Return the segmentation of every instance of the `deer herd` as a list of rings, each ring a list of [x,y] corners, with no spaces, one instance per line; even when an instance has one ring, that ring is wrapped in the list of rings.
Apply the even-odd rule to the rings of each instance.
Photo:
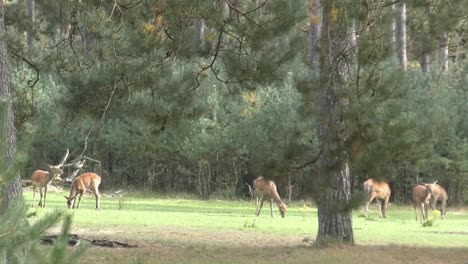
[[[442,186],[438,185],[437,181],[433,183],[422,183],[418,184],[413,188],[412,195],[413,206],[415,211],[416,221],[418,221],[418,211],[420,211],[420,216],[419,221],[425,221],[428,216],[428,207],[430,206],[432,210],[436,210],[436,205],[440,200],[441,204],[441,215],[444,220],[446,216],[446,206],[448,198],[447,192]],[[373,179],[369,179],[363,183],[364,192],[367,193],[367,198],[364,210],[364,215],[366,219],[368,217],[367,213],[369,204],[375,199],[379,200],[380,217],[386,218],[389,199],[391,194],[391,190],[387,182],[380,182]]]
[[[441,201],[441,213],[442,219],[445,219],[448,196],[446,190],[441,186],[436,183],[422,183],[417,185],[413,188],[412,197],[416,218],[418,221],[418,210],[421,214],[420,221],[425,221],[428,216],[428,206],[434,211],[438,201]],[[260,176],[253,181],[253,187],[251,190],[255,200],[256,208],[255,215],[258,217],[265,201],[269,201],[271,218],[273,213],[272,203],[275,202],[279,209],[281,217],[285,218],[286,209],[286,205],[281,199],[275,183]],[[35,197],[37,187],[40,193],[38,207],[46,207],[46,197],[48,189],[55,179],[59,180],[63,173],[62,168],[66,167],[65,163],[69,154],[68,150],[58,165],[50,165],[46,164],[46,170],[37,170],[32,174],[31,178],[33,189],[33,208],[36,202]],[[78,197],[76,208],[79,209],[82,196],[88,189],[95,195],[96,209],[100,210],[99,195],[99,186],[101,182],[101,178],[97,174],[88,172],[80,175],[73,180],[69,196],[65,196],[68,208],[75,208],[76,198]],[[364,208],[364,217],[368,219],[368,208],[370,203],[374,200],[378,201],[380,218],[386,218],[389,200],[391,195],[391,190],[388,182],[380,182],[373,179],[369,179],[363,183],[363,189],[367,197]]]
[[[60,180],[60,176],[62,176],[63,172],[62,168],[67,166],[65,163],[69,154],[68,150],[58,165],[52,165],[46,164],[47,171],[41,170],[37,170],[32,174],[31,179],[33,190],[33,202],[32,206],[34,207],[35,203],[36,188],[39,188],[40,194],[40,200],[37,206],[44,208],[46,207],[46,197],[47,191],[53,181],[57,179]],[[75,208],[75,198],[78,196],[77,208],[79,209],[82,196],[88,189],[94,194],[96,201],[96,209],[100,210],[99,197],[99,192],[98,188],[102,179],[96,173],[84,173],[74,179],[71,186],[70,195],[65,197],[67,201],[68,209]]]

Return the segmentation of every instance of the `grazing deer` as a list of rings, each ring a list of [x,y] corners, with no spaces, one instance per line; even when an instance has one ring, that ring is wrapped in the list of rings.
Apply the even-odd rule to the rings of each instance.
[[[445,189],[439,185],[437,184],[434,185],[433,194],[430,200],[430,205],[433,211],[434,210],[436,209],[436,205],[438,201],[441,201],[441,215],[442,219],[445,219],[446,213],[446,206],[448,198],[448,195]]]
[[[33,202],[32,207],[34,207],[35,201],[36,188],[39,188],[40,194],[40,200],[37,206],[45,208],[46,204],[46,196],[48,189],[55,178],[63,174],[63,170],[61,168],[63,167],[66,160],[69,154],[68,148],[65,155],[61,160],[60,164],[52,166],[53,165],[46,164],[47,171],[41,170],[37,170],[32,174],[31,178],[33,189]],[[44,193],[43,191],[44,188]]]
[[[256,199],[256,216],[258,217],[261,209],[263,205],[264,201],[268,199],[270,201],[270,205],[271,217],[273,217],[272,200],[274,200],[278,207],[281,215],[284,218],[286,210],[286,206],[281,199],[277,191],[276,184],[272,181],[266,181],[261,176],[254,180],[254,187],[256,196],[255,201]]]
[[[370,203],[375,199],[379,200],[379,210],[380,218],[386,218],[387,214],[388,204],[391,194],[391,190],[387,182],[379,182],[373,179],[369,179],[363,183],[364,191],[368,194],[368,198],[365,205],[364,210],[364,215],[367,220],[368,216],[368,208]]]
[[[67,203],[69,209],[75,209],[75,198],[79,195],[77,207],[78,210],[80,207],[80,202],[83,195],[86,191],[88,189],[92,191],[95,197],[96,203],[96,209],[98,210],[100,209],[99,200],[99,192],[98,188],[100,184],[101,180],[100,176],[94,173],[84,173],[74,179],[72,184],[70,193],[69,197],[65,196]]]
[[[413,188],[413,192],[412,194],[414,210],[415,210],[416,220],[418,220],[418,208],[421,212],[421,215],[420,222],[426,220],[427,218],[427,208],[428,208],[431,197],[434,193],[434,187],[437,182],[437,180],[435,183],[431,184],[421,184],[417,185]]]

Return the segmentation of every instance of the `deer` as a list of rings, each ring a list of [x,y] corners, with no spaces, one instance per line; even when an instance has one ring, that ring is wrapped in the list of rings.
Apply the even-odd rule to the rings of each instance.
[[[368,216],[368,208],[370,203],[375,199],[380,200],[379,205],[379,214],[380,218],[386,218],[387,216],[388,203],[391,195],[391,190],[387,182],[379,182],[371,178],[363,183],[363,187],[364,191],[368,194],[368,197],[364,209],[364,215],[367,220]]]
[[[274,182],[270,180],[267,181],[261,176],[255,179],[253,183],[255,191],[256,211],[256,216],[258,217],[264,202],[267,198],[270,202],[270,207],[271,217],[273,217],[272,200],[274,200],[278,207],[282,218],[284,218],[286,210],[286,205],[281,199],[277,191],[277,188]]]
[[[75,209],[75,201],[77,196],[79,195],[78,199],[77,208],[78,210],[80,207],[80,202],[83,195],[88,189],[94,194],[96,202],[96,210],[100,210],[99,198],[100,194],[98,188],[101,182],[101,177],[94,173],[84,173],[74,179],[72,183],[70,193],[68,197],[64,196],[67,202],[68,209]]]
[[[441,215],[442,219],[445,219],[446,213],[446,206],[448,198],[448,195],[446,191],[443,187],[438,184],[436,184],[434,185],[433,194],[430,200],[430,205],[433,211],[434,210],[436,209],[436,205],[438,201],[441,201]]]
[[[435,183],[431,184],[424,184],[426,183],[416,185],[413,189],[412,197],[413,199],[413,204],[415,212],[416,217],[416,221],[418,221],[418,208],[421,212],[421,215],[420,222],[425,221],[427,218],[427,210],[432,195],[434,195],[434,187],[437,182],[437,180]]]
[[[31,180],[33,188],[33,199],[32,208],[35,204],[35,200],[36,188],[39,188],[40,194],[40,199],[38,205],[38,207],[46,208],[46,197],[48,189],[51,185],[52,181],[58,177],[60,180],[60,177],[63,173],[62,167],[67,159],[69,154],[69,150],[67,149],[66,153],[58,165],[52,165],[46,164],[46,170],[38,170],[34,171],[31,177]]]

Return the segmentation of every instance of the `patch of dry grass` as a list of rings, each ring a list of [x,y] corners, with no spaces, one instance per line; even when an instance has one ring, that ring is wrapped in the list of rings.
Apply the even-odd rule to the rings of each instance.
[[[322,264],[351,263],[375,264],[415,263],[447,264],[454,263],[468,263],[468,250],[456,248],[433,248],[405,247],[393,245],[385,246],[345,246],[322,248],[300,246],[292,247],[259,247],[237,246],[189,245],[176,245],[154,244],[134,249],[114,249],[90,248],[86,256],[82,258],[82,264],[106,263],[150,263],[257,263],[261,264],[282,263],[318,263]]]

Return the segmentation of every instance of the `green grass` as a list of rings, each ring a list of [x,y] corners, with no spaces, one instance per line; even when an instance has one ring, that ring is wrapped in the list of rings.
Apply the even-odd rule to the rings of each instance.
[[[279,216],[278,207],[274,208],[274,218],[270,217],[269,207],[266,203],[259,218],[254,217],[255,206],[254,202],[214,200],[206,201],[183,199],[176,199],[127,197],[123,199],[102,197],[101,202],[102,210],[98,211],[94,210],[94,197],[86,196],[82,198],[81,210],[68,210],[62,193],[50,193],[48,195],[46,211],[58,208],[69,211],[74,217],[74,225],[75,229],[118,230],[125,230],[129,233],[119,232],[118,236],[132,238],[132,232],[148,232],[144,239],[157,241],[163,239],[150,231],[159,228],[192,229],[208,234],[212,232],[240,232],[247,235],[255,235],[261,233],[280,236],[300,240],[305,237],[315,238],[317,230],[317,208],[306,207],[303,203],[293,203],[288,206],[288,210],[284,219]],[[358,210],[353,213],[353,223],[356,241],[360,245],[385,245],[392,244],[428,247],[468,247],[468,212],[461,210],[454,211],[449,208],[446,220],[437,219],[433,227],[424,227],[414,219],[414,211],[411,207],[390,206],[387,219],[378,219],[377,207],[373,207],[367,220],[362,217],[362,211]],[[30,205],[32,201],[32,192],[26,192],[25,197]],[[39,216],[43,211],[39,209]]]

